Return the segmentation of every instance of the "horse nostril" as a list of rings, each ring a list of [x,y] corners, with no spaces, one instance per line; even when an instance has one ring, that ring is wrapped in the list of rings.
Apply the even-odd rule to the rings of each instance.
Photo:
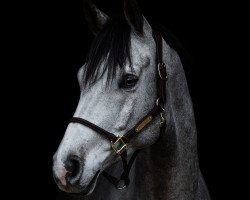
[[[67,171],[68,172],[67,175],[68,180],[70,181],[75,178],[80,174],[80,159],[76,156],[70,156],[67,160],[65,164],[65,168]]]

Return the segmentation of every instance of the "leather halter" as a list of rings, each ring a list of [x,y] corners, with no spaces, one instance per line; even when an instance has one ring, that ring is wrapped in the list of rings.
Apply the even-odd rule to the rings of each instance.
[[[152,110],[149,111],[146,116],[143,117],[135,126],[122,136],[117,136],[86,120],[81,118],[75,117],[72,118],[69,123],[78,123],[88,127],[105,137],[111,142],[111,146],[117,155],[121,156],[122,161],[124,170],[122,174],[119,179],[111,175],[104,171],[102,175],[118,189],[122,189],[128,186],[130,182],[129,173],[134,161],[140,150],[140,149],[135,151],[127,163],[127,144],[136,136],[141,132],[160,114],[160,135],[162,135],[166,128],[166,122],[164,112],[164,108],[166,97],[165,90],[166,92],[166,85],[165,83],[168,77],[167,76],[166,67],[163,61],[162,54],[163,54],[162,49],[162,36],[160,32],[153,31],[153,34],[156,45],[156,61],[157,65],[156,70],[158,75],[157,78],[157,98],[156,103]]]

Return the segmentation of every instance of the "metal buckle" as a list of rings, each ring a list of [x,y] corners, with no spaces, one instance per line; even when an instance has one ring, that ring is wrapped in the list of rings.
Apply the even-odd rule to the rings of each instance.
[[[165,111],[165,110],[161,104],[160,103],[160,99],[159,97],[156,101],[157,108],[158,107],[159,107],[161,111],[160,112],[160,127],[161,127],[166,123],[166,119],[164,115]]]
[[[168,79],[167,73],[166,70],[166,66],[164,62],[162,62],[158,64],[158,73],[161,79],[165,81]],[[163,69],[164,71],[162,71]],[[163,72],[163,74],[161,73]]]
[[[116,188],[119,190],[121,190],[127,187],[127,184],[126,186],[125,180],[119,180],[119,182],[117,184]]]
[[[127,149],[127,146],[125,142],[123,141],[122,136],[117,136],[118,138],[113,144],[113,141],[111,141],[111,147],[112,147],[116,154],[120,155],[123,149],[124,150],[126,147]]]

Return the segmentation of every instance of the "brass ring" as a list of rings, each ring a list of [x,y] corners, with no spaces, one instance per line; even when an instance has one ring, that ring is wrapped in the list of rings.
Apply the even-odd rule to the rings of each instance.
[[[160,102],[160,98],[159,97],[156,101],[156,106],[160,108],[161,110],[165,112],[165,110],[162,106],[161,104],[160,106],[159,100]]]

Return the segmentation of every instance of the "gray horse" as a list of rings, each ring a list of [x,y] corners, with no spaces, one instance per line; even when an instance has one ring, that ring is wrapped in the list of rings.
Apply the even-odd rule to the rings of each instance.
[[[167,126],[164,133],[160,136],[160,116],[156,117],[143,131],[127,144],[128,158],[138,149],[142,149],[138,155],[130,171],[130,183],[128,187],[121,190],[116,189],[102,174],[104,171],[116,176],[120,175],[123,169],[121,159],[111,147],[110,141],[92,129],[79,123],[70,123],[63,139],[54,157],[53,174],[60,189],[68,193],[79,194],[79,199],[110,200],[204,200],[210,199],[208,191],[199,168],[197,148],[196,128],[192,104],[182,64],[177,52],[173,49],[163,40],[162,53],[168,75],[168,79],[166,83],[166,102],[164,107]],[[156,88],[157,84],[156,62],[157,48],[152,27],[141,13],[135,1],[131,0],[124,0],[124,15],[110,18],[98,9],[89,1],[85,1],[85,15],[90,28],[96,36],[85,64],[81,68],[78,73],[78,79],[81,91],[80,99],[74,117],[85,119],[101,128],[122,137],[129,130],[154,107],[157,96]]]

